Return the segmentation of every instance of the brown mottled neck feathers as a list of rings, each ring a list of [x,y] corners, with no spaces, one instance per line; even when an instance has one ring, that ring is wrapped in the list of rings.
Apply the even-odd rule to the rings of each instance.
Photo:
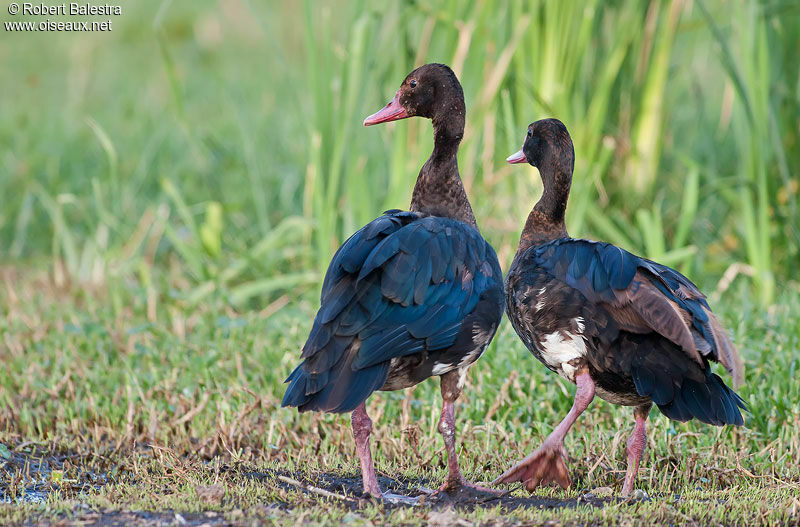
[[[530,213],[521,234],[517,255],[521,254],[530,247],[543,244],[556,239],[568,237],[565,222],[565,213],[570,190],[574,163],[574,150],[570,139],[567,135],[565,138],[549,138],[549,146],[543,158],[537,163],[543,183],[543,194]]]
[[[434,147],[433,152],[420,171],[414,188],[410,207],[411,211],[456,219],[478,229],[475,218],[458,171],[457,154],[464,130],[464,108],[462,104],[455,104],[444,113],[444,118],[435,117],[432,119],[434,130]]]
[[[552,217],[550,212],[538,206],[542,203],[541,199],[528,215],[525,225],[520,238],[517,254],[521,254],[530,247],[540,245],[556,239],[569,237],[563,220],[559,222],[552,221]]]

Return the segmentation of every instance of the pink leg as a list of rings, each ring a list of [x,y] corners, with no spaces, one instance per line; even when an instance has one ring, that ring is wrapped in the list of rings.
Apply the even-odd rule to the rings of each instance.
[[[443,401],[441,414],[438,426],[438,430],[442,435],[447,453],[448,463],[448,478],[442,488],[453,488],[457,487],[465,482],[458,465],[457,456],[455,446],[455,430],[454,403],[445,399]]]
[[[442,435],[448,459],[448,477],[445,483],[439,488],[438,492],[455,490],[461,487],[468,487],[483,492],[497,493],[497,490],[479,486],[466,481],[459,468],[455,442],[455,431],[454,402],[460,395],[461,391],[458,385],[460,376],[459,371],[453,371],[445,374],[441,377],[441,389],[443,400],[442,409],[438,429]]]
[[[411,505],[417,504],[420,499],[395,494],[388,492],[382,493],[378,484],[370,449],[369,440],[372,428],[372,422],[366,411],[365,403],[361,403],[352,413],[351,418],[352,428],[361,468],[364,493],[391,503]]]
[[[646,443],[646,434],[645,423],[647,419],[651,405],[646,405],[635,408],[634,412],[635,420],[635,427],[627,443],[627,470],[622,491],[622,496],[626,497],[630,495],[633,489],[640,462]]]
[[[378,498],[382,496],[377,480],[374,468],[374,465],[370,450],[369,439],[372,429],[372,422],[366,411],[365,403],[361,403],[352,413],[351,418],[351,423],[357,451],[361,467],[364,492]]]
[[[586,369],[582,369],[576,376],[577,391],[573,405],[568,414],[546,439],[540,448],[513,466],[491,484],[506,483],[520,481],[525,482],[526,489],[532,492],[537,486],[543,486],[553,482],[558,483],[563,489],[571,486],[571,479],[563,459],[566,455],[563,443],[565,436],[578,417],[589,405],[593,399],[595,391],[595,385]]]

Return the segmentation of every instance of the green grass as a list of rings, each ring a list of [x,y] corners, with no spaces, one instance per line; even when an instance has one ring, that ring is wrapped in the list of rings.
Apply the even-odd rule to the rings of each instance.
[[[45,474],[51,488],[58,490],[44,505],[0,506],[0,519],[86,514],[75,503],[87,503],[89,510],[215,512],[225,515],[269,516],[279,523],[291,523],[304,514],[309,520],[337,522],[349,514],[406,524],[424,523],[431,509],[385,511],[375,505],[352,510],[347,504],[306,495],[276,480],[276,470],[315,485],[320,473],[359,477],[347,416],[303,414],[279,407],[284,378],[294,365],[315,308],[313,300],[301,300],[271,311],[235,313],[224,307],[185,309],[181,300],[165,294],[156,300],[155,318],[149,319],[146,295],[139,289],[117,289],[124,309],[117,314],[109,298],[113,291],[57,290],[47,279],[8,269],[3,274],[1,338],[4,343],[4,368],[0,373],[0,442],[13,452],[33,459],[47,453],[68,453],[72,458],[57,482]],[[764,313],[743,284],[723,294],[716,304],[746,359],[745,383],[740,392],[751,410],[744,429],[669,422],[654,409],[649,424],[649,440],[637,487],[654,497],[651,502],[551,510],[519,509],[501,517],[517,520],[620,524],[652,517],[653,521],[777,525],[797,518],[800,392],[795,381],[800,364],[800,303],[795,290],[781,293],[778,305]],[[534,361],[505,321],[498,336],[472,373],[456,411],[461,464],[470,479],[487,482],[537,445],[570,407],[573,388]],[[427,381],[413,390],[376,394],[368,405],[376,424],[373,440],[378,471],[391,477],[435,487],[446,475],[442,443],[436,428],[439,404],[438,383]],[[564,500],[601,485],[619,489],[625,468],[624,445],[632,424],[631,411],[597,400],[578,422],[566,441],[575,488],[568,493],[547,488],[537,494]],[[112,476],[107,486],[80,490],[65,482],[82,479],[84,470]],[[19,496],[27,484],[22,469],[6,472],[5,493]],[[197,486],[219,484],[225,495],[219,503],[196,498]],[[479,509],[457,513],[471,521],[485,522],[501,513],[494,509]]]
[[[507,268],[524,218],[542,189],[536,170],[502,163],[520,145],[527,123],[550,115],[564,120],[572,134],[578,159],[567,221],[571,234],[609,241],[678,268],[700,285],[733,333],[748,365],[742,394],[752,410],[746,429],[736,430],[670,423],[654,411],[640,486],[657,498],[644,504],[611,504],[602,509],[517,510],[514,521],[615,524],[642,522],[772,524],[797,522],[800,394],[798,387],[800,296],[799,134],[800,10],[793,1],[547,2],[520,0],[382,2],[140,1],[125,5],[110,34],[1,33],[0,86],[0,432],[0,452],[28,459],[60,452],[77,459],[58,477],[84,482],[82,467],[113,475],[113,483],[80,495],[71,482],[47,482],[62,490],[44,505],[0,506],[0,523],[80,513],[79,501],[94,509],[216,511],[231,520],[362,522],[426,523],[429,510],[346,509],[277,484],[273,470],[298,471],[306,484],[333,470],[357,476],[347,419],[277,409],[284,378],[295,364],[317,305],[316,294],[330,256],[346,236],[387,208],[407,208],[415,175],[431,150],[430,124],[414,119],[365,130],[360,122],[390,99],[407,72],[428,60],[451,63],[463,83],[468,113],[459,166],[482,230]],[[505,323],[457,408],[463,464],[472,479],[489,480],[537,445],[569,408],[571,387],[539,366]],[[370,405],[379,422],[374,439],[379,469],[392,477],[439,482],[445,475],[437,429],[438,386],[428,381],[413,391],[375,395]],[[598,400],[568,439],[577,490],[620,483],[630,413]],[[198,501],[195,486],[216,482],[225,489],[222,503]],[[22,491],[25,469],[16,467],[1,482],[8,493]],[[459,513],[478,523],[490,523],[500,512],[481,509]],[[243,475],[253,471],[273,474],[257,482]]]

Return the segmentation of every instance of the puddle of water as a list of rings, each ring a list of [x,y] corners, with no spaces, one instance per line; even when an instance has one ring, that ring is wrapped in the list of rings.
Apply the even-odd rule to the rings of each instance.
[[[0,503],[7,504],[41,504],[46,502],[48,495],[48,491],[37,490],[36,486],[31,487],[26,487],[18,496],[14,497],[4,493],[0,493]]]
[[[74,467],[76,456],[68,455],[49,454],[32,449],[20,452],[7,450],[5,454],[0,460],[0,504],[43,504],[53,495],[58,494],[63,497],[78,498],[83,495],[96,492],[110,480],[106,474],[99,474]],[[69,476],[65,475],[64,466],[73,463]]]

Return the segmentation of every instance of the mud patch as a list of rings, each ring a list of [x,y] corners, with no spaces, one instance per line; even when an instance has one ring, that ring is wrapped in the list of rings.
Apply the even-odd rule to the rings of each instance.
[[[379,475],[378,480],[382,490],[406,496],[419,498],[418,506],[432,509],[453,508],[459,510],[470,511],[480,508],[494,508],[499,506],[508,511],[523,508],[530,508],[550,510],[567,508],[572,509],[581,506],[601,508],[610,503],[624,500],[614,497],[602,497],[596,496],[587,491],[579,496],[570,498],[557,498],[536,496],[520,497],[507,493],[499,495],[467,488],[460,488],[453,491],[431,494],[436,485],[426,478],[414,479],[397,479]],[[371,503],[375,504],[377,500],[362,493],[361,475],[352,477],[328,473],[309,475],[279,471],[247,472],[245,477],[276,485],[287,491],[301,492],[309,497],[319,499],[323,498],[336,499],[355,510]],[[412,505],[383,502],[385,508],[408,507]]]
[[[89,461],[85,455],[72,452],[55,452],[32,443],[22,443],[11,450],[6,447],[4,454],[0,459],[0,504],[44,503],[52,495],[57,493],[61,498],[78,499],[85,493],[95,493],[110,480],[109,472],[102,470],[96,459]]]
[[[73,525],[100,527],[121,527],[134,525],[138,527],[173,527],[177,526],[212,527],[219,527],[232,525],[235,523],[216,512],[198,513],[152,512],[136,511],[102,511],[83,513],[77,510],[74,514],[53,519],[39,519],[30,521],[30,525],[58,526]]]
[[[584,494],[576,498],[561,498],[541,497],[534,495],[526,497],[515,496],[508,493],[500,495],[476,491],[468,488],[461,488],[452,492],[441,493],[430,500],[430,505],[434,507],[449,506],[459,510],[471,511],[480,508],[493,508],[499,506],[508,511],[523,508],[531,508],[547,510],[560,509],[573,509],[579,506],[586,506],[601,508],[614,499],[607,499],[595,497],[590,494]]]
[[[91,496],[108,483],[123,483],[137,487],[141,486],[149,492],[174,492],[174,488],[153,483],[160,475],[150,474],[155,480],[147,482],[132,476],[121,457],[117,466],[112,460],[114,452],[81,454],[22,444],[10,450],[0,461],[0,507],[14,508],[27,504],[43,504],[27,509],[26,525],[151,526],[204,526],[244,525],[290,521],[305,517],[309,510],[330,510],[356,521],[361,519],[365,509],[377,507],[387,519],[401,509],[413,509],[433,524],[451,524],[451,516],[483,509],[498,509],[504,513],[527,509],[550,510],[556,511],[581,507],[600,508],[619,500],[613,497],[600,497],[585,493],[578,497],[562,498],[507,494],[500,495],[463,488],[450,492],[432,493],[441,482],[425,478],[393,478],[383,474],[377,475],[381,488],[394,494],[418,498],[415,505],[378,500],[363,494],[360,473],[292,472],[276,469],[253,470],[253,465],[226,463],[218,466],[214,483],[194,485],[191,490],[182,490],[184,501],[163,502],[155,501],[138,510],[126,498],[115,495],[98,507]],[[265,494],[269,499],[247,499],[228,490],[242,483],[242,478],[273,490]],[[185,470],[207,470],[207,465],[197,465]],[[53,500],[60,504],[58,512],[49,507]]]
[[[299,473],[277,470],[275,471],[255,471],[243,473],[246,478],[253,479],[264,482],[271,482],[286,491],[299,491],[311,496],[321,496],[312,489],[321,489],[341,498],[345,501],[368,501],[373,499],[364,494],[360,475],[356,477],[351,477],[330,473],[322,473],[311,476]],[[392,493],[411,497],[423,495],[430,485],[428,478],[410,479],[397,479],[378,474],[377,478],[381,489]],[[294,484],[290,480],[300,483],[300,485]]]

